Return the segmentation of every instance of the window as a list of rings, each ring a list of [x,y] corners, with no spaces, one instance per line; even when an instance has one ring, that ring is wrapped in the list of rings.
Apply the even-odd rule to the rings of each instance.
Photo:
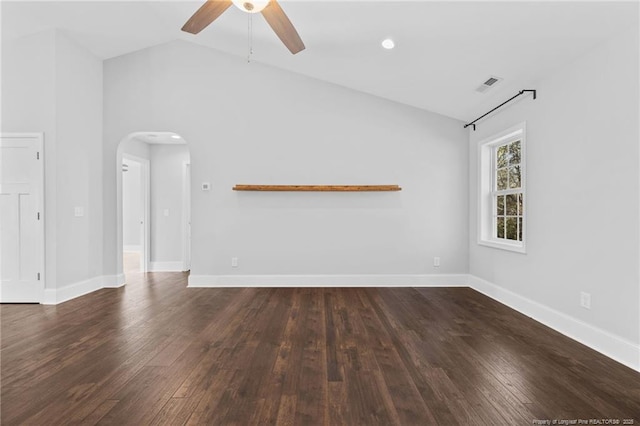
[[[520,252],[525,252],[525,153],[525,127],[524,123],[499,134],[486,139],[480,143],[479,160],[479,244]]]

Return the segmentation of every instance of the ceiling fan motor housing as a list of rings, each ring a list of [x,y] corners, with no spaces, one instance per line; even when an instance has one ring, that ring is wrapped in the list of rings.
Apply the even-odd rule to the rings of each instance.
[[[262,11],[268,4],[270,0],[231,0],[235,5],[242,10],[248,13],[257,13]]]

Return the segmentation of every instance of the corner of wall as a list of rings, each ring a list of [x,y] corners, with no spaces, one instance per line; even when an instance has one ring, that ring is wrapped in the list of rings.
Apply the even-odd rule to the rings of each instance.
[[[566,336],[595,350],[620,363],[635,370],[640,372],[640,345],[634,343],[614,334],[579,320],[561,312],[522,296],[495,284],[472,275],[469,276],[469,283],[471,288],[557,331]]]

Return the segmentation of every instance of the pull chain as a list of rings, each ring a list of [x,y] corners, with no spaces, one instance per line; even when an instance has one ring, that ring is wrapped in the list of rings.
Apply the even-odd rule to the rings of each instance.
[[[247,63],[250,63],[251,59],[251,55],[253,54],[252,43],[252,13],[248,13],[248,50]]]

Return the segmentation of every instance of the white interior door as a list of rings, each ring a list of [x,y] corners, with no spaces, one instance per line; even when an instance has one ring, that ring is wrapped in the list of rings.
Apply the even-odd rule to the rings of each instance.
[[[16,135],[2,134],[0,140],[0,303],[20,303],[41,302],[44,288],[42,272],[44,246],[42,204],[43,197],[42,162],[42,134]]]

